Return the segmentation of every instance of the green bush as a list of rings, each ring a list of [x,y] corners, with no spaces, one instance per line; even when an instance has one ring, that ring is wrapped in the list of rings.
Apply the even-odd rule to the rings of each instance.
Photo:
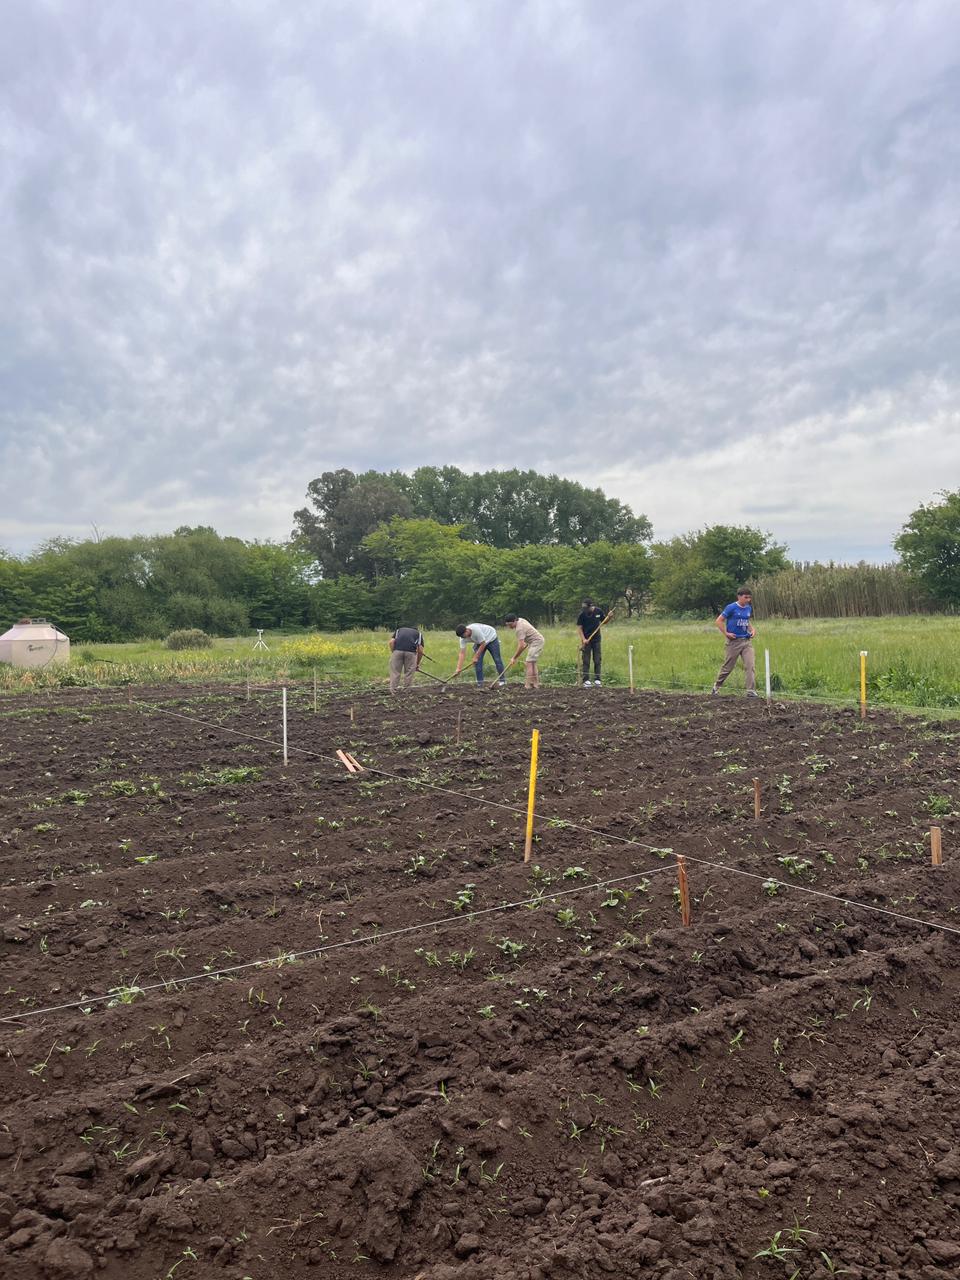
[[[194,628],[176,630],[167,635],[165,642],[166,647],[173,650],[198,649],[212,647],[212,638],[202,630]]]

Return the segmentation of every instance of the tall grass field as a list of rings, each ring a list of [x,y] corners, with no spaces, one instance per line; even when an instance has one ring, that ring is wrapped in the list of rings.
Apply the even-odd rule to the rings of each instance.
[[[873,703],[935,709],[960,708],[960,617],[917,615],[905,617],[758,622],[755,643],[759,690],[763,691],[765,647],[770,650],[773,690],[776,696],[857,702],[859,695],[859,652],[867,650],[868,698]],[[387,676],[387,632],[357,631],[330,634],[266,635],[269,651],[255,651],[252,636],[218,640],[207,650],[170,651],[160,642],[75,645],[68,665],[31,672],[0,665],[0,693],[12,693],[68,687],[144,684],[175,680],[245,682],[311,681],[314,671],[323,682],[384,684]],[[603,631],[603,683],[622,687],[628,682],[628,647],[632,646],[636,687],[706,692],[722,660],[723,639],[711,622],[645,621],[609,624]],[[578,649],[575,626],[544,627],[546,645],[540,667],[544,684],[574,686]],[[427,631],[425,671],[444,677],[454,670],[459,645],[452,631]],[[499,633],[505,660],[515,651],[514,633],[502,626]],[[725,685],[724,696],[742,694],[743,679],[740,667]],[[517,663],[509,678],[522,681],[522,665]],[[434,683],[418,675],[418,684]],[[474,680],[466,671],[459,680]]]

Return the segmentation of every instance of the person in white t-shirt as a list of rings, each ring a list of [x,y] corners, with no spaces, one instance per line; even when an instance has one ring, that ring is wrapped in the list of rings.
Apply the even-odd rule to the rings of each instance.
[[[472,642],[474,655],[472,663],[475,667],[476,677],[478,685],[482,685],[484,680],[483,666],[486,653],[490,653],[500,677],[499,684],[504,685],[503,677],[504,665],[502,659],[497,631],[494,627],[481,623],[459,624],[454,630],[460,641],[460,650],[454,676],[458,675],[464,666],[467,644]]]
[[[517,649],[510,662],[516,662],[521,653],[525,653],[525,688],[540,688],[539,670],[537,664],[544,647],[545,641],[541,633],[527,620],[514,614],[508,614],[505,619],[505,624],[516,632]]]

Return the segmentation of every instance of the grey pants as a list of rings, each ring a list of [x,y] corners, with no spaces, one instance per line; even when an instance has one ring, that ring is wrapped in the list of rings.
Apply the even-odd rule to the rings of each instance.
[[[389,662],[390,684],[390,693],[396,693],[399,688],[402,674],[404,678],[404,688],[410,689],[414,685],[417,662],[417,654],[413,652],[404,652],[395,650],[391,653]]]
[[[755,656],[750,638],[742,639],[727,639],[725,647],[725,658],[714,684],[715,689],[721,687],[734,668],[739,658],[743,661],[745,680],[745,687],[747,691],[755,691]]]

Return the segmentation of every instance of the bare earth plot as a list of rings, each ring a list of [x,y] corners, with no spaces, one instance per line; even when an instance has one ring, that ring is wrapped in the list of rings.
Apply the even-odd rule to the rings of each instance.
[[[85,691],[4,703],[0,752],[0,1017],[0,1080],[0,1274],[24,1280],[364,1277],[483,1280],[588,1277],[864,1277],[945,1280],[960,1268],[960,1055],[958,956],[957,748],[949,727],[827,709],[607,690],[366,696],[354,703],[327,691],[316,715],[302,694],[293,699],[290,738],[290,767],[258,735],[279,740],[278,696],[168,687],[141,692],[139,705]],[[523,816],[478,799],[523,807],[531,725],[543,733],[534,862],[522,864]],[[694,924],[679,923],[674,852],[688,856]],[[338,746],[388,774],[349,775],[331,757]],[[930,822],[944,827],[945,866],[930,868]],[[753,821],[753,777],[762,779],[763,816]]]

